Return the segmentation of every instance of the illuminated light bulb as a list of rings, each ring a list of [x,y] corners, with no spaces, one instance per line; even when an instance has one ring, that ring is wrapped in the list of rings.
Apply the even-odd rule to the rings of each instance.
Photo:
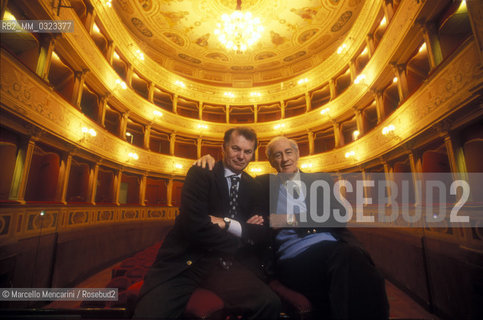
[[[183,88],[186,88],[186,85],[181,81],[177,80],[176,79],[175,84]]]
[[[324,115],[330,111],[330,109],[328,108],[326,108],[320,111],[321,115]]]
[[[345,158],[350,158],[355,156],[355,152],[354,151],[350,151],[345,153]]]
[[[120,85],[122,89],[126,89],[127,87],[126,83],[125,82],[120,80],[121,79],[117,79],[116,82],[116,84]]]
[[[128,154],[129,158],[136,160],[140,159],[139,158],[138,154],[136,153],[131,152]]]
[[[393,83],[397,83],[398,81],[398,77],[394,77],[393,79]]]
[[[117,52],[114,52],[113,57],[116,59],[120,59],[120,57]]]
[[[382,134],[385,135],[389,134],[389,133],[394,131],[395,130],[395,126],[391,124],[392,125],[387,126],[382,129]]]
[[[274,126],[274,128],[275,130],[280,129],[285,127],[285,124],[278,124]]]
[[[97,24],[94,23],[93,26],[93,30],[98,33],[100,33],[100,29],[98,28]]]
[[[176,163],[175,166],[176,169],[182,169],[183,167],[183,165],[179,163]]]
[[[208,126],[204,124],[198,124],[198,128],[201,129],[208,129]]]
[[[360,74],[362,75],[359,75],[355,78],[354,83],[354,84],[358,84],[363,81],[366,77],[364,74]]]
[[[383,18],[380,23],[380,27],[381,26],[385,25],[387,21],[385,16],[384,18],[383,16]]]
[[[424,42],[420,47],[418,51],[419,52],[421,52],[426,49],[426,43]]]
[[[338,47],[337,53],[340,54],[347,48],[347,46],[345,43],[343,44],[342,45]]]
[[[95,130],[91,128],[91,129],[88,130],[88,132],[91,136],[95,137],[97,134]]]
[[[157,110],[154,110],[153,113],[156,117],[160,117],[164,114],[163,113]]]
[[[125,135],[129,137],[133,135],[129,132],[125,132],[127,133]]]
[[[356,131],[353,131],[353,137],[355,141],[358,137],[359,137],[360,133],[358,130],[354,130]]]
[[[141,51],[141,50],[138,49],[136,52],[138,57],[139,57],[140,60],[144,60],[144,55]]]
[[[368,52],[368,48],[366,47],[365,47],[361,54],[362,55],[366,54]]]
[[[17,20],[14,15],[10,12],[9,11],[5,11],[4,13],[4,17],[3,20],[12,20],[16,21]]]
[[[304,78],[299,80],[298,81],[299,86],[301,84],[307,83],[309,81],[308,78]]]

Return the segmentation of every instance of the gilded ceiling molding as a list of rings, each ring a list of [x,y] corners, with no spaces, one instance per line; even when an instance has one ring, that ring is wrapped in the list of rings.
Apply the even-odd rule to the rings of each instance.
[[[308,90],[315,88],[328,81],[347,66],[349,62],[365,41],[366,35],[369,31],[382,5],[382,0],[369,1],[365,2],[357,19],[345,38],[352,43],[345,55],[339,55],[335,52],[328,58],[322,61],[310,71],[287,81],[271,85],[252,88],[243,88],[221,87],[203,84],[182,77],[167,70],[159,65],[148,57],[143,61],[137,61],[132,44],[136,43],[114,10],[105,7],[102,1],[98,0],[93,2],[97,15],[106,27],[117,46],[130,63],[136,62],[136,68],[142,75],[162,88],[180,95],[189,99],[219,104],[228,103],[222,93],[228,90],[234,93],[245,104],[262,104],[291,98],[302,94]],[[297,79],[307,77],[313,80],[306,86],[297,86]],[[186,84],[186,88],[181,88],[175,85],[175,81],[181,79]],[[254,90],[263,94],[260,98],[251,97],[250,93]],[[413,7],[415,5],[410,1],[402,1],[410,3]]]

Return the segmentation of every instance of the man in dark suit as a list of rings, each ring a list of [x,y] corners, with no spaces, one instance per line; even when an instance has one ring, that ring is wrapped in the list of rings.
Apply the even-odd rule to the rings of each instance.
[[[280,301],[267,285],[255,275],[259,268],[256,255],[257,245],[266,237],[267,225],[262,216],[256,214],[257,206],[256,195],[259,189],[255,181],[243,171],[252,159],[257,145],[257,138],[255,132],[248,128],[238,127],[227,131],[224,138],[223,151],[223,161],[217,163],[212,171],[198,167],[192,167],[187,174],[182,192],[180,211],[173,228],[167,235],[154,263],[145,279],[135,311],[134,318],[150,318],[173,319],[181,316],[193,291],[200,286],[213,291],[224,301],[225,309],[242,315],[248,319],[278,319],[280,308]]]
[[[319,215],[328,209],[332,213],[335,208],[344,217],[344,208],[334,196],[332,179],[329,174],[321,173],[309,174],[301,172],[298,167],[299,151],[296,142],[285,137],[276,137],[267,144],[267,156],[271,165],[279,174],[275,176],[268,175],[257,177],[266,193],[262,196],[266,199],[265,210],[286,217],[288,213],[293,214],[293,219],[288,219],[288,225],[275,231],[274,241],[275,267],[277,276],[285,285],[302,293],[324,314],[330,314],[332,319],[387,319],[389,315],[389,308],[385,290],[384,280],[377,270],[368,254],[352,234],[341,224],[337,224],[335,219],[328,219],[327,224],[322,227],[304,227],[299,215],[304,211],[308,216],[311,209],[310,187],[314,183],[325,183],[329,186],[330,196],[317,194],[316,213]],[[289,227],[292,222],[296,227]]]
[[[316,213],[320,215],[327,208],[331,213],[336,208],[341,216],[345,216],[345,210],[333,193],[333,181],[329,174],[323,173],[308,174],[300,171],[298,167],[299,153],[297,142],[281,136],[271,140],[266,149],[270,164],[277,171],[279,175],[261,175],[256,178],[261,187],[259,193],[264,204],[264,212],[271,213],[271,225],[275,226],[273,230],[273,270],[277,278],[287,286],[303,294],[310,300],[321,317],[336,319],[387,319],[389,315],[389,307],[385,289],[384,280],[375,267],[370,257],[350,231],[333,217],[329,217],[325,225],[316,227],[299,219],[302,213],[309,215],[311,199],[309,190],[313,183],[322,181],[327,184],[331,192],[329,197],[317,195]],[[196,161],[197,165],[211,167],[215,160],[208,155]]]

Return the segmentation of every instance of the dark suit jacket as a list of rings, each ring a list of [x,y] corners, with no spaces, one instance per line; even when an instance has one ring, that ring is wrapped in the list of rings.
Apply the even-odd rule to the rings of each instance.
[[[255,225],[246,223],[247,219],[256,213],[260,214],[260,207],[257,195],[259,188],[254,179],[243,171],[239,186],[238,215],[235,219],[242,225],[242,238],[238,238],[223,230],[211,222],[209,215],[223,217],[227,215],[229,210],[229,192],[222,162],[217,162],[212,171],[194,165],[188,172],[182,190],[180,212],[173,227],[167,235],[160,249],[153,265],[146,277],[141,294],[145,293],[165,281],[174,277],[205,256],[220,257],[233,257],[247,264],[254,264],[258,262],[255,255],[257,248],[256,244],[262,242],[267,236],[268,223],[264,226]]]
[[[264,204],[264,212],[270,212],[270,208],[275,209],[277,206],[280,184],[278,183],[274,183],[270,184],[270,179],[277,179],[277,176],[269,174],[258,176],[256,179],[260,184],[263,195],[260,196],[265,199]],[[306,234],[316,232],[330,232],[337,240],[361,247],[360,243],[346,227],[345,229],[345,224],[340,224],[340,227],[331,227],[327,228],[322,226],[317,228],[309,227],[303,227],[303,224],[299,224],[297,228],[293,228],[300,234]],[[329,183],[331,190],[333,189],[333,181],[330,175],[326,173],[305,173],[301,172],[300,177],[307,187],[307,195],[305,199],[307,208],[310,208],[310,187],[312,183],[318,180],[323,180]],[[330,199],[325,199],[330,201],[331,210],[337,208],[345,215],[345,209],[335,198],[335,197],[332,191]],[[317,212],[322,212],[324,201],[323,199],[319,198],[317,204]],[[276,236],[276,235],[279,230],[274,230],[272,237]]]

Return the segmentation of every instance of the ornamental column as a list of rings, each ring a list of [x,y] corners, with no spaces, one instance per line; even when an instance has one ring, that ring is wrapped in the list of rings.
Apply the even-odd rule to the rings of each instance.
[[[170,143],[170,155],[173,156],[174,156],[176,135],[176,133],[171,133],[169,141]]]
[[[375,90],[371,89],[372,94],[373,93],[376,104],[377,117],[378,119],[377,124],[380,124],[386,117],[384,106],[383,96],[383,92],[380,90]]]
[[[63,204],[67,204],[66,198],[69,181],[71,165],[72,161],[72,156],[70,152],[65,155],[61,161],[59,173],[58,184],[60,187],[60,194],[59,199]]]
[[[22,204],[26,203],[25,202],[25,195],[28,179],[32,158],[34,151],[36,142],[38,139],[38,137],[30,137],[29,139],[24,141],[23,145],[18,149],[16,160],[9,197],[10,200],[17,201]]]
[[[443,56],[440,44],[440,41],[437,28],[435,24],[431,22],[426,23],[421,25],[423,33],[423,37],[426,44],[428,54],[429,58],[430,68],[432,70],[438,66],[443,60]]]
[[[173,178],[169,178],[167,186],[167,204],[168,206],[172,206],[172,202],[173,184]]]
[[[48,77],[51,64],[52,56],[54,52],[55,42],[55,36],[53,37],[41,38],[41,43],[40,52],[39,56],[36,70],[36,74],[44,80],[48,82]]]

